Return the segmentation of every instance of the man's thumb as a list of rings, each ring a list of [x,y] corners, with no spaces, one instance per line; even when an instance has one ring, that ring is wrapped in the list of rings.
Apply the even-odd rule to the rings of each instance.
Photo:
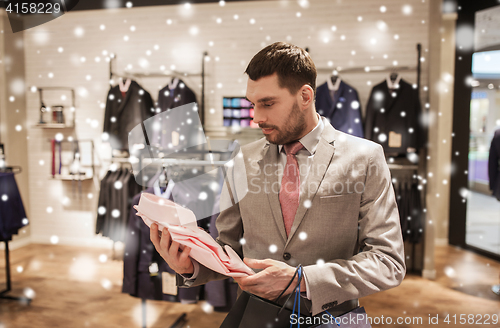
[[[246,258],[243,259],[243,260],[245,264],[247,264],[250,268],[259,269],[264,269],[270,266],[270,264],[265,260],[261,260]]]

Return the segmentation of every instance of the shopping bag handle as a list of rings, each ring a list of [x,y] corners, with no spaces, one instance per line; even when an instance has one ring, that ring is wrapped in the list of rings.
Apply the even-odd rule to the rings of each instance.
[[[284,290],[280,293],[278,297],[276,298],[275,303],[278,303],[279,301],[279,300],[290,286],[293,282],[299,271],[299,268],[303,268],[302,267],[300,263],[296,268],[296,269],[292,278],[287,285]],[[289,296],[287,300],[287,303],[290,298],[290,296]],[[296,288],[298,284],[297,284],[294,289]],[[300,284],[300,280],[299,278],[299,282]],[[292,293],[289,295],[293,294],[293,291]]]
[[[303,267],[299,266],[298,271],[298,283],[296,287],[295,288],[295,296],[292,314],[293,316],[295,313],[296,307],[297,309],[297,313],[300,318],[300,295],[302,272],[302,268]],[[290,328],[294,327],[293,326],[292,321],[290,324]],[[300,328],[300,321],[298,324],[298,328]]]
[[[300,284],[302,276],[302,266],[300,263],[297,267],[295,272],[292,278],[285,289],[284,289],[278,297],[275,302],[278,303],[279,300],[284,293],[289,287],[292,283],[297,275],[299,276],[298,282],[295,286],[292,293],[290,293],[283,305],[278,312],[278,316],[281,313],[290,299],[294,294],[301,293],[299,292],[301,291],[297,292],[297,287],[301,285]],[[294,306],[295,308],[295,303]]]

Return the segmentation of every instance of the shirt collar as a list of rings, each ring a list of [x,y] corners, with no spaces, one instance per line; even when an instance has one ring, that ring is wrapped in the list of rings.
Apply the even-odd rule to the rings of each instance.
[[[324,128],[324,124],[322,120],[320,115],[316,113],[316,114],[318,118],[318,123],[315,128],[299,140],[304,147],[311,155],[315,153],[318,144],[322,133]],[[283,147],[283,145],[279,145],[279,152],[281,152]]]

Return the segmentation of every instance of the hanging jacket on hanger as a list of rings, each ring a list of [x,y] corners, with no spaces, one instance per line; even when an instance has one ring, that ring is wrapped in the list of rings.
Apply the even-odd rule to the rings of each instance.
[[[99,234],[103,229],[104,222],[106,215],[106,206],[108,202],[109,193],[107,189],[107,181],[114,172],[108,170],[105,175],[102,179],[100,185],[100,189],[98,201],[98,212],[96,222],[96,234]]]
[[[102,222],[96,222],[96,233],[102,233],[102,236],[107,237],[111,237],[111,227],[112,221],[117,219],[112,215],[117,213],[113,211],[119,207],[120,197],[121,195],[114,186],[114,182],[118,181],[120,176],[123,172],[123,170],[119,169],[114,172],[110,171],[110,175],[106,175],[102,182],[104,182],[104,185],[100,191],[100,200],[103,194],[104,204],[101,205],[105,212],[102,217],[103,221]],[[102,229],[97,230],[98,225]],[[121,214],[117,217],[121,217],[122,213]],[[99,213],[99,207],[98,209],[98,215]]]
[[[410,194],[410,216],[411,218],[409,226],[410,233],[409,234],[408,239],[411,243],[415,244],[420,243],[422,238],[424,225],[423,220],[423,211],[421,197],[421,193],[418,189],[418,183],[414,181],[411,185]]]
[[[332,82],[329,80],[317,88],[316,97],[316,109],[319,114],[330,120],[330,122],[334,128],[341,131],[355,136],[362,137],[364,136],[361,114],[361,108],[357,91],[352,87],[340,79],[338,89],[332,90],[331,86]]]
[[[169,109],[177,107],[194,102],[195,103],[197,102],[195,93],[181,80],[175,77],[169,84],[159,91],[158,98],[158,107],[162,113],[163,112]]]
[[[102,233],[102,236],[108,237],[114,241],[124,241],[126,232],[126,227],[128,223],[129,213],[133,197],[143,188],[135,182],[135,178],[130,170],[121,168],[113,172],[109,170],[101,182],[101,187],[99,195],[98,208],[98,213],[96,223],[96,234]]]
[[[129,150],[128,139],[128,134],[133,128],[155,114],[154,104],[150,94],[146,91],[135,81],[131,81],[124,98],[119,85],[111,88],[108,93],[106,104],[103,132],[108,133],[109,137],[109,141],[112,149],[125,150]]]
[[[191,143],[189,139],[197,137],[194,133],[194,125],[180,125],[179,122],[184,122],[189,119],[196,124],[197,120],[193,120],[194,115],[198,115],[198,107],[196,103],[196,97],[193,91],[180,79],[174,78],[169,84],[159,91],[158,98],[158,110],[162,113],[174,108],[182,107],[180,112],[174,112],[170,113],[168,118],[163,114],[157,115],[153,124],[157,125],[161,128],[153,128],[149,133],[151,133],[150,144],[161,149],[181,149],[185,146],[189,147],[192,144],[197,144],[197,142]],[[197,111],[192,111],[194,106]],[[193,104],[193,106],[186,106],[189,104]],[[150,129],[148,124],[146,130]],[[183,139],[179,138],[183,135]]]
[[[411,178],[396,179],[399,181],[394,186],[400,217],[400,221],[403,238],[403,240],[415,244],[420,243],[423,232],[423,211],[420,191],[418,189],[418,182]]]
[[[421,106],[417,89],[403,79],[398,82],[399,88],[389,89],[388,82],[385,80],[373,87],[369,99],[366,111],[365,124],[365,137],[382,145],[386,156],[401,156],[405,155],[409,152],[417,152],[424,144],[424,137],[422,133],[421,116]]]

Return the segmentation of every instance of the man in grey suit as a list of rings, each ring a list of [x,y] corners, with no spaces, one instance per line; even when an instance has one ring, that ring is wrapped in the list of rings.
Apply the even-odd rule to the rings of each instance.
[[[373,142],[346,134],[334,129],[328,121],[317,114],[314,108],[316,68],[308,53],[298,47],[279,41],[262,49],[251,61],[245,71],[249,75],[246,98],[254,104],[254,119],[266,137],[244,146],[227,176],[221,197],[222,210],[216,223],[219,234],[218,242],[223,245],[230,245],[257,274],[236,280],[241,289],[273,301],[291,279],[299,263],[305,268],[301,288],[303,299],[313,316],[327,309],[334,316],[343,314],[358,306],[358,298],[398,286],[405,276],[404,250],[398,212],[389,170],[381,146]],[[157,250],[179,275],[178,284],[188,286],[203,284],[211,280],[226,278],[189,259],[189,247],[181,251],[178,243],[171,241],[168,231],[164,229],[160,238],[156,225],[151,225],[151,238]]]

